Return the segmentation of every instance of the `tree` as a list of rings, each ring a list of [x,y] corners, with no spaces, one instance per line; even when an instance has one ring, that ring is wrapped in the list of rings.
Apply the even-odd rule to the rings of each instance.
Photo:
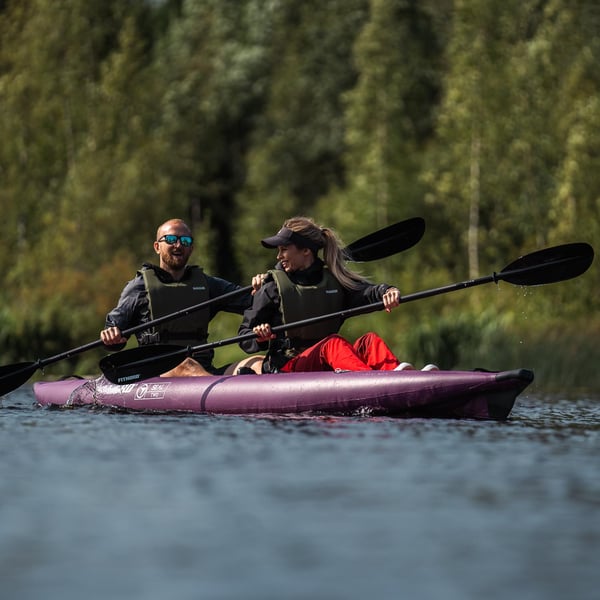
[[[166,84],[159,108],[163,116],[160,135],[169,152],[161,167],[170,183],[173,194],[185,201],[189,217],[198,235],[199,252],[220,275],[235,280],[241,276],[233,257],[233,226],[236,210],[235,197],[243,185],[246,172],[246,155],[249,139],[262,105],[269,68],[268,51],[272,4],[263,0],[253,0],[243,3],[208,0],[203,2],[184,2],[181,18],[171,28],[161,48],[158,68]]]
[[[97,126],[94,137],[94,119],[99,112],[106,115],[98,82],[102,78],[103,66],[119,43],[118,38],[122,22],[144,4],[114,2],[90,3],[83,0],[30,0],[10,4],[0,23],[2,30],[0,93],[4,110],[0,119],[0,134],[6,142],[0,152],[0,168],[5,176],[4,197],[7,219],[2,227],[11,243],[20,248],[19,259],[4,265],[6,275],[6,302],[13,314],[7,317],[17,328],[12,342],[30,352],[32,340],[40,338],[32,332],[43,331],[50,344],[64,344],[66,340],[98,327],[94,322],[99,318],[97,289],[101,289],[102,256],[110,249],[101,233],[107,230],[102,212],[110,205],[105,195],[90,187],[111,172],[101,160],[107,137],[104,128],[108,123]],[[101,159],[96,177],[87,178],[94,170],[86,168],[86,157],[96,150],[96,142],[101,146],[94,159]]]
[[[535,225],[526,215],[544,214],[548,207],[544,203],[552,163],[547,151],[552,144],[544,130],[552,98],[532,66],[528,54],[532,37],[539,26],[540,14],[537,2],[512,1],[491,5],[483,0],[456,1],[452,19],[452,31],[448,48],[443,101],[438,114],[436,150],[429,155],[430,167],[424,169],[423,176],[430,189],[428,200],[436,227],[448,233],[440,240],[445,267],[456,273],[468,271],[470,277],[477,277],[482,259],[486,266],[529,240]]]
[[[248,169],[243,189],[238,198],[239,219],[235,229],[245,244],[238,246],[238,256],[246,273],[253,273],[260,265],[269,266],[274,261],[258,244],[259,239],[279,228],[284,219],[299,214],[314,216],[316,202],[335,186],[343,185],[345,175],[342,158],[345,145],[342,94],[355,84],[356,72],[351,60],[352,44],[366,16],[367,1],[363,0],[336,0],[324,3],[317,0],[299,3],[292,0],[286,0],[272,16],[272,41],[268,61],[272,65],[264,108],[258,118],[247,155]],[[253,232],[251,243],[246,243],[247,231]]]
[[[600,238],[600,174],[600,77],[597,66],[600,59],[600,12],[594,4],[582,1],[565,3],[555,0],[546,7],[546,62],[557,72],[556,101],[552,121],[555,125],[557,136],[561,141],[555,186],[549,213],[551,228],[549,239],[555,243],[577,241],[598,242]],[[557,290],[559,301],[554,303],[555,310],[559,307],[562,314],[567,311],[589,315],[598,310],[600,303],[597,292],[600,278],[597,267],[575,283]]]
[[[319,218],[335,227],[347,241],[399,220],[422,214],[424,187],[419,178],[420,166],[432,132],[434,111],[439,93],[440,32],[434,25],[431,14],[432,4],[402,0],[371,0],[369,13],[354,41],[352,61],[357,70],[356,84],[343,94],[344,122],[344,153],[342,157],[346,176],[344,183],[319,200],[316,211]],[[405,289],[419,281],[419,275],[424,272],[421,252],[411,252],[368,265],[368,275],[375,280],[388,281]]]

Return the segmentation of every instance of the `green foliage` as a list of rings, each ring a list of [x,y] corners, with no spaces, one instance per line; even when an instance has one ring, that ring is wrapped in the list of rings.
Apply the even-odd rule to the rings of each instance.
[[[259,239],[274,232],[287,217],[303,213],[333,228],[348,242],[395,221],[421,214],[427,221],[427,233],[419,246],[399,256],[358,266],[371,280],[392,282],[408,293],[499,270],[517,256],[548,245],[581,240],[596,244],[600,238],[600,12],[590,0],[509,0],[495,3],[484,0],[239,0],[129,0],[7,0],[0,9],[0,228],[5,249],[0,258],[5,283],[0,294],[0,355],[4,362],[60,352],[96,338],[108,311],[141,262],[153,259],[152,242],[157,225],[175,215],[190,221],[197,239],[195,261],[213,273],[244,283],[274,263],[274,254],[261,248]],[[595,263],[587,274],[573,281],[517,293],[472,290],[405,306],[393,315],[377,314],[350,320],[343,330],[350,338],[372,328],[388,334],[395,349],[413,362],[438,360],[444,366],[472,366],[480,355],[493,367],[519,359],[512,342],[522,328],[534,342],[518,345],[540,351],[547,323],[553,323],[556,349],[539,354],[576,358],[575,344],[587,344],[582,319],[598,313],[600,274]],[[215,336],[227,337],[235,332],[237,321],[226,318],[215,325]],[[92,352],[78,364],[93,368]],[[523,324],[521,314],[536,315]]]
[[[286,218],[298,214],[312,216],[317,211],[316,202],[334,186],[343,183],[344,121],[341,94],[355,83],[356,73],[352,60],[352,44],[367,13],[365,0],[335,0],[330,2],[285,0],[272,14],[272,34],[269,52],[270,75],[263,108],[257,116],[247,157],[247,175],[237,203],[238,216],[236,230],[240,238],[247,242],[237,246],[237,257],[246,276],[273,264],[272,253],[266,254],[257,241],[277,230]]]
[[[423,191],[414,175],[422,158],[420,148],[430,135],[432,127],[432,113],[439,83],[436,69],[438,57],[438,45],[429,16],[418,2],[408,2],[404,0],[378,0],[371,3],[371,14],[357,38],[354,49],[355,62],[359,73],[357,84],[345,94],[346,112],[346,137],[348,148],[346,161],[349,173],[348,186],[354,193],[370,199],[366,214],[366,221],[381,226],[417,209]]]

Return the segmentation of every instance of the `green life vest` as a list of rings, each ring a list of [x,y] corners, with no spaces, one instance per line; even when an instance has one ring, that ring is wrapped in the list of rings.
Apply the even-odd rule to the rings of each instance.
[[[334,276],[324,267],[322,280],[317,285],[302,285],[292,282],[285,272],[280,270],[269,270],[277,285],[280,297],[280,309],[284,324],[299,321],[326,314],[337,312],[344,309],[344,289]],[[302,351],[331,334],[338,332],[343,322],[340,318],[323,321],[302,327],[292,329],[286,333],[290,347],[298,351]]]
[[[144,267],[141,272],[147,290],[151,319],[155,319],[190,307],[209,300],[208,285],[205,275],[200,267],[190,267],[184,280],[166,283],[161,281],[152,268]],[[208,307],[156,326],[148,337],[153,341],[163,343],[175,343],[183,346],[203,344],[207,342],[210,313]]]

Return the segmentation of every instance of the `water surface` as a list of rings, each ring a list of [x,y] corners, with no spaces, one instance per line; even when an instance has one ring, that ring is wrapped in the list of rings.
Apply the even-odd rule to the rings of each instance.
[[[0,415],[0,579],[5,599],[247,599],[466,599],[573,600],[597,598],[600,585],[600,398],[582,395],[572,400],[528,394],[518,399],[511,418],[506,423],[361,417],[267,418],[191,415],[135,415],[85,408],[54,410],[35,408],[30,385],[3,398]]]

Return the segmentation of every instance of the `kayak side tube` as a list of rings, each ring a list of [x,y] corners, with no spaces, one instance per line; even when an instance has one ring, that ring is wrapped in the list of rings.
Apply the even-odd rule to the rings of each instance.
[[[221,414],[297,414],[301,413],[350,415],[357,414],[387,415],[403,417],[456,418],[505,420],[509,415],[517,397],[533,381],[533,373],[525,368],[501,373],[477,371],[372,371],[336,373],[332,372],[174,378],[158,378],[122,385],[113,384],[102,377],[82,383],[76,381],[41,383],[34,384],[34,391],[39,404],[68,406],[89,405],[104,406],[131,411],[160,412],[187,412]]]

